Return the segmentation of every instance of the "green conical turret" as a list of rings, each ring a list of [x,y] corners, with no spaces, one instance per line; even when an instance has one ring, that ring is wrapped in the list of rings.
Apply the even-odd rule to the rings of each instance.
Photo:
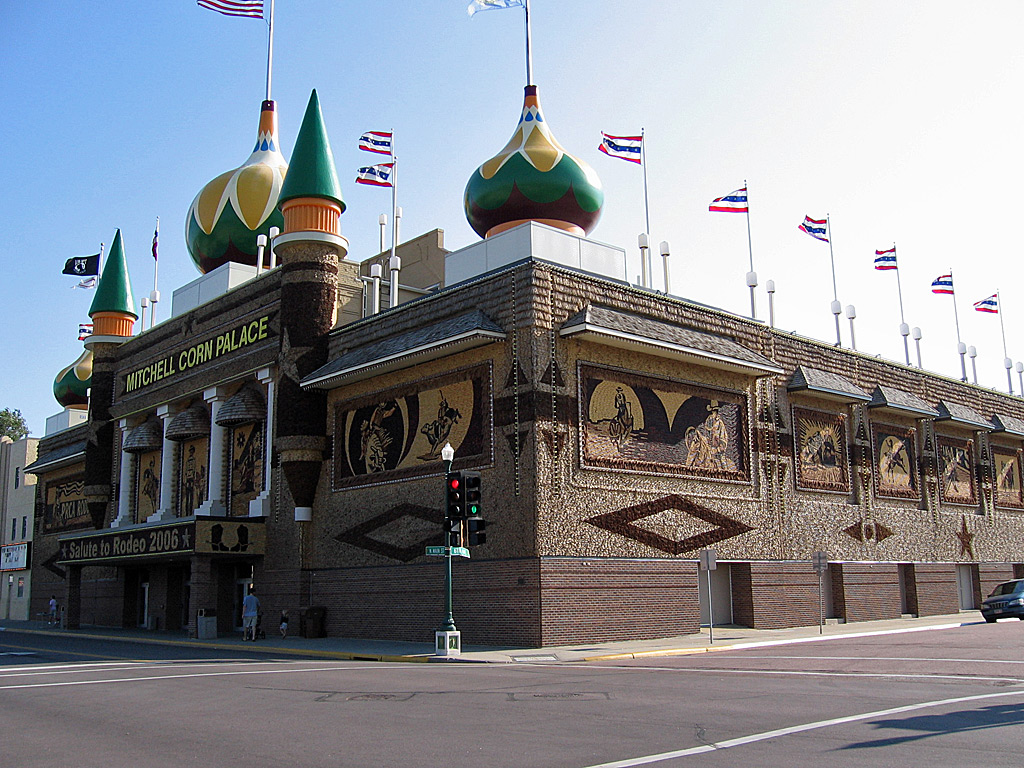
[[[290,161],[289,170],[284,182],[279,199],[279,204],[298,198],[317,198],[330,200],[340,206],[342,213],[345,208],[334,160],[324,123],[316,89],[311,94]]]
[[[106,261],[103,267],[94,298],[89,310],[90,318],[99,312],[111,312],[129,315],[134,319],[138,318],[134,305],[133,296],[122,241],[121,232],[118,228]]]

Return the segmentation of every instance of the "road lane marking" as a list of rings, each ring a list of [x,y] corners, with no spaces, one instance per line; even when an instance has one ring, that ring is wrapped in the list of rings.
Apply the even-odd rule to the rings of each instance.
[[[978,701],[1011,696],[1024,696],[1024,689],[930,701],[883,710],[813,722],[740,737],[706,745],[623,760],[586,766],[586,768],[628,768],[707,753],[818,729],[911,712],[923,709]]]
[[[803,676],[906,679],[917,680],[952,680],[968,682],[981,682],[1024,683],[1024,678],[965,675],[890,673],[848,672],[818,671],[814,670],[779,670],[720,668],[682,668],[645,666],[643,667],[616,667],[616,669],[635,669],[639,671],[659,671],[685,673],[754,675],[771,676]]]
[[[745,654],[736,656],[722,655],[715,658],[752,660],[753,659],[804,660],[870,661],[928,662],[935,662],[989,664],[1024,664],[1024,660],[1010,659],[949,658],[911,657],[846,656],[835,656],[825,655],[819,656],[809,655],[805,656],[767,655],[750,656]]]

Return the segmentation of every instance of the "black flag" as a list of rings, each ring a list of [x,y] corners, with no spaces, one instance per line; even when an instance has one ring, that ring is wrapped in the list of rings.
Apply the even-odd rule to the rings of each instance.
[[[93,276],[98,275],[100,253],[95,255],[80,257],[72,257],[66,261],[62,274],[66,274],[78,276]]]

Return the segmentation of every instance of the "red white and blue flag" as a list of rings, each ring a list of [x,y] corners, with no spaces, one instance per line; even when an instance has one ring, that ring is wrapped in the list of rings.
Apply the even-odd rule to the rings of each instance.
[[[263,18],[263,0],[196,0],[199,6],[230,16],[257,18]]]
[[[954,293],[952,274],[946,274],[940,276],[933,281],[932,286],[932,293],[953,295]]]
[[[394,163],[385,163],[359,168],[356,183],[386,187],[393,187],[391,179],[393,172]]]
[[[726,195],[715,199],[709,206],[709,211],[714,212],[749,212],[748,205],[747,188],[745,187],[734,191]]]
[[[798,228],[817,240],[825,242],[829,242],[827,231],[827,220],[815,220],[806,215],[803,222]]]
[[[897,269],[896,249],[895,247],[885,250],[875,250],[876,256],[874,262],[875,269],[880,270],[892,270]]]
[[[976,311],[989,313],[999,313],[998,302],[998,294],[994,294],[973,304]]]
[[[152,254],[154,261],[158,261],[158,250],[159,228],[159,218],[158,216],[155,228],[152,244]]]
[[[602,142],[598,149],[609,156],[640,164],[642,160],[643,144],[643,136],[613,136],[602,132]]]
[[[368,131],[361,136],[359,140],[359,148],[366,151],[390,155],[392,152],[392,144],[393,134],[389,132]]]
[[[89,323],[81,323],[79,327],[79,335],[78,340],[83,341],[87,338],[93,334],[93,324]]]

